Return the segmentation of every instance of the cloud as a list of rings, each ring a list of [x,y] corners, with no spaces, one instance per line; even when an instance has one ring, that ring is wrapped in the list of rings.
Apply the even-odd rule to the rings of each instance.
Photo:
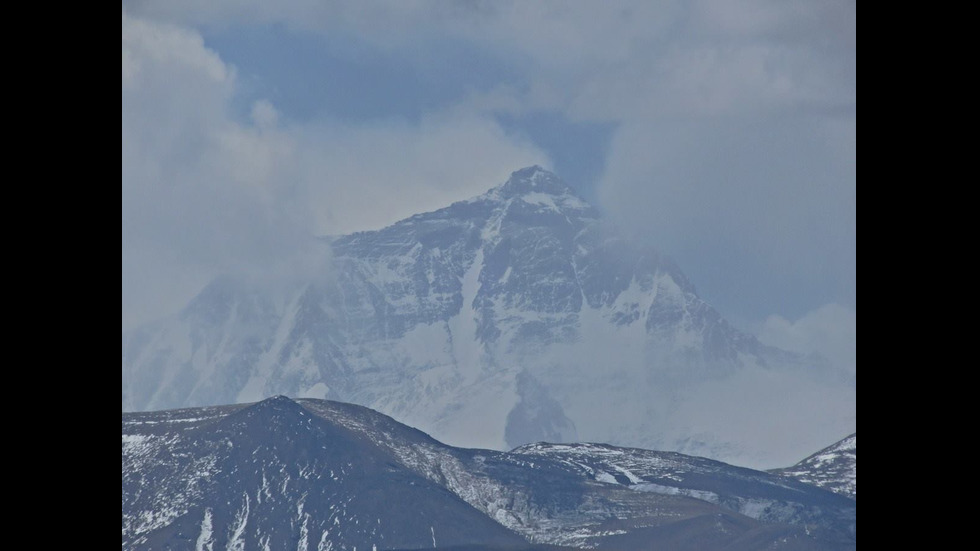
[[[385,120],[362,126],[333,122],[283,124],[274,105],[265,99],[253,103],[249,120],[237,120],[231,107],[239,87],[235,69],[206,47],[200,33],[178,24],[155,21],[122,13],[122,186],[123,328],[176,311],[213,276],[225,272],[286,275],[318,267],[323,255],[314,236],[378,227],[417,212],[475,195],[504,180],[513,168],[536,163],[548,165],[548,157],[520,136],[506,134],[496,122],[471,110],[451,107],[416,121]]]
[[[776,311],[794,317],[827,300],[855,303],[856,259],[856,73],[853,5],[842,2],[815,7],[808,3],[775,3],[745,0],[733,5],[727,2],[692,2],[688,17],[677,23],[674,40],[634,53],[626,64],[585,77],[577,94],[570,97],[567,109],[572,116],[620,120],[612,141],[598,192],[602,206],[627,230],[674,256],[690,273],[701,291],[724,312],[736,312],[750,318]]]
[[[724,435],[729,442],[737,442],[740,448],[716,452],[714,457],[757,469],[765,469],[789,466],[818,450],[854,432],[856,425],[856,387],[821,380],[804,372],[747,367],[723,379],[707,380],[679,392],[677,409],[661,422],[661,438],[691,439],[690,447],[677,450],[696,455],[704,455],[696,443],[702,439],[711,444],[714,435]]]
[[[572,120],[616,123],[598,188],[599,205],[627,231],[676,257],[707,297],[727,311],[754,318],[775,311],[794,317],[826,301],[856,302],[856,98],[855,9],[852,3],[773,2],[760,0],[718,1],[683,3],[505,3],[471,23],[473,39],[524,67],[525,86],[501,86],[473,96],[477,103],[505,112],[556,109]]]
[[[774,311],[799,316],[801,305],[779,297],[792,296],[793,287],[803,305],[815,298],[813,289],[824,289],[824,300],[854,301],[856,270],[856,175],[854,150],[844,145],[853,140],[853,121],[832,121],[801,115],[785,115],[779,122],[754,119],[694,119],[664,122],[658,125],[625,124],[616,132],[599,192],[601,203],[625,229],[672,254],[682,266],[701,276],[695,281],[712,301],[740,299],[761,308],[747,315],[761,316]]]
[[[318,34],[381,52],[399,66],[409,65],[431,75],[444,60],[432,52],[443,50],[478,51],[482,61],[492,60],[507,69],[506,80],[478,86],[411,121],[388,120],[362,125],[347,122],[283,123],[259,108],[232,141],[277,152],[253,156],[293,168],[281,181],[294,183],[293,207],[310,210],[311,226],[317,233],[364,229],[477,192],[515,168],[533,162],[549,165],[542,152],[526,139],[503,132],[493,116],[558,113],[568,121],[601,123],[615,129],[598,186],[599,205],[627,230],[676,257],[708,299],[725,312],[756,319],[774,311],[793,318],[825,302],[855,303],[856,269],[856,8],[854,3],[762,0],[485,2],[411,1],[376,3],[293,1],[270,6],[262,2],[132,2],[126,8],[145,17],[173,23],[172,28],[278,24],[296,33]],[[211,87],[201,91],[199,105],[224,106],[222,110],[181,104],[201,114],[193,123],[211,128],[236,89],[234,72],[198,41],[198,52],[185,40],[177,50]],[[341,184],[356,179],[371,183],[357,190]],[[353,151],[374,150],[373,159]],[[406,193],[390,194],[394,182]]]
[[[122,14],[122,189],[123,327],[151,316],[175,311],[216,272],[288,264],[298,250],[311,244],[306,229],[311,218],[300,197],[283,177],[283,167],[289,166],[295,147],[290,138],[274,129],[238,123],[229,116],[228,106],[236,89],[235,71],[204,45],[199,33],[178,26],[148,21]]]
[[[304,127],[300,132],[305,149],[304,154],[310,161],[302,165],[306,173],[299,178],[310,183],[309,190],[317,215],[319,233],[344,233],[378,228],[403,218],[480,194],[505,181],[514,168],[535,164],[550,165],[546,154],[522,137],[509,135],[494,121],[474,114],[450,111],[422,117],[418,123],[387,121],[377,124],[317,124]]]
[[[856,310],[837,304],[826,304],[794,321],[789,320],[777,315],[769,316],[762,325],[757,336],[763,343],[802,353],[819,353],[827,357],[835,367],[846,369],[849,373],[856,374]]]

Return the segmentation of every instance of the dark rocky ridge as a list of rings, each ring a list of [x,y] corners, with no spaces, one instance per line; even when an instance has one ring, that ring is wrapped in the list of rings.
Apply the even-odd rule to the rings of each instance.
[[[470,549],[547,549],[541,544],[585,546],[602,549],[763,549],[854,549],[856,502],[814,487],[770,474],[685,455],[592,444],[534,444],[509,452],[453,448],[367,408],[338,402],[274,397],[255,404],[123,414],[123,549],[286,549],[419,549],[432,547]]]

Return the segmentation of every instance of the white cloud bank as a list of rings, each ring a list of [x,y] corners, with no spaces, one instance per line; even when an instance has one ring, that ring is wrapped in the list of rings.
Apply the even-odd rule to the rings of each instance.
[[[828,358],[834,366],[856,375],[856,310],[837,304],[828,304],[808,313],[796,321],[791,321],[777,315],[773,315],[766,319],[758,333],[759,339],[766,344],[805,354],[818,353]]]
[[[123,329],[176,311],[211,278],[224,271],[260,271],[281,275],[308,268],[315,236],[375,228],[420,211],[478,194],[503,181],[515,167],[550,163],[546,155],[526,140],[506,134],[492,119],[458,107],[425,116],[420,122],[382,121],[369,125],[331,124],[281,125],[274,105],[264,100],[254,103],[250,121],[236,121],[231,108],[237,85],[235,70],[205,46],[200,33],[178,24],[160,22],[122,13],[122,257]]]
[[[616,127],[598,190],[601,205],[626,229],[676,257],[712,299],[743,294],[722,307],[744,308],[778,292],[817,297],[784,307],[783,315],[796,315],[825,301],[856,303],[856,5],[854,1],[814,2],[806,0],[581,1],[567,0],[472,2],[413,0],[393,2],[312,2],[297,0],[270,5],[264,2],[136,2],[132,8],[159,18],[201,25],[282,24],[298,33],[346,34],[403,62],[426,66],[433,43],[443,48],[461,44],[499,61],[520,77],[512,82],[472,92],[465,103],[480,125],[488,123],[476,113],[559,112],[566,120],[610,123]],[[757,319],[776,308],[775,300],[740,316]],[[491,125],[480,127],[491,134],[498,131]],[[509,163],[508,170],[525,163]]]

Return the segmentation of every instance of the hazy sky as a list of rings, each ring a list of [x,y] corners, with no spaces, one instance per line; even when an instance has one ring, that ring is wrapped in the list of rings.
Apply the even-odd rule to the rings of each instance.
[[[191,2],[174,0],[122,2],[122,329],[178,311],[214,274],[231,271],[260,271],[270,266],[302,270],[313,236],[374,228],[481,193],[525,165],[540,164],[557,172],[626,231],[674,257],[705,298],[731,320],[770,343],[798,350],[853,355],[856,345],[856,2],[832,0],[538,1],[450,1],[326,2],[312,0]]]

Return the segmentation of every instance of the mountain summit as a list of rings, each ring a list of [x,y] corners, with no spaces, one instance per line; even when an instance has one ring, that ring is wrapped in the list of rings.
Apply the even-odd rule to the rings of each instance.
[[[757,466],[784,465],[854,427],[853,389],[790,354],[761,345],[755,338],[737,330],[701,298],[677,266],[655,250],[627,241],[555,174],[536,166],[515,171],[506,182],[477,197],[397,222],[385,228],[338,237],[328,244],[332,258],[330,273],[294,286],[287,294],[245,284],[231,275],[210,283],[179,315],[122,335],[123,410],[142,410],[261,400],[273,394],[348,401],[381,410],[457,446],[504,449],[535,441],[586,440],[681,451]],[[755,456],[771,439],[781,443],[781,455]]]
[[[556,175],[538,166],[534,165],[514,172],[505,184],[492,189],[489,193],[496,193],[505,199],[532,193],[543,193],[558,196],[576,195],[573,189]]]

